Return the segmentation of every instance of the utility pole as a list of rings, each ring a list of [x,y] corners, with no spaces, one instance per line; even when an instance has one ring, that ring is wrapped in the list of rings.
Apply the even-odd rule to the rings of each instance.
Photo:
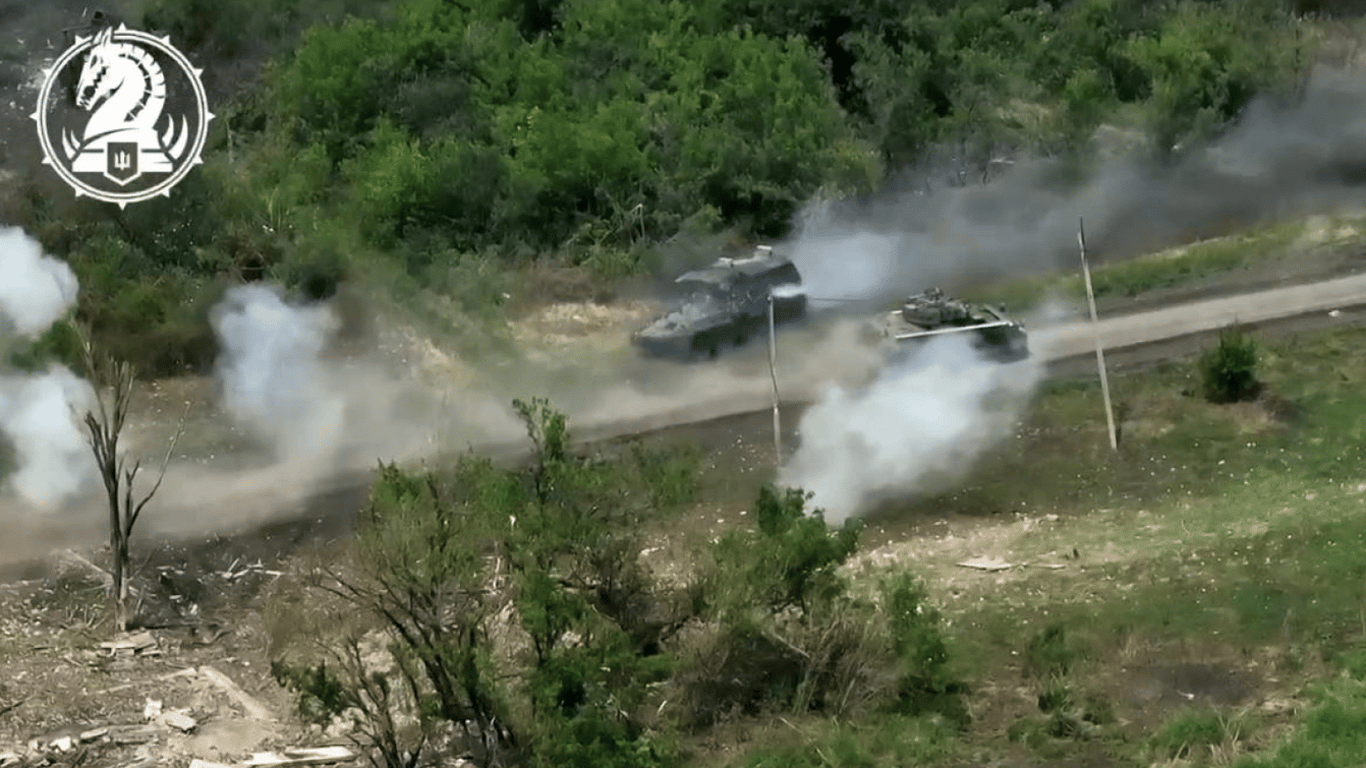
[[[776,375],[776,345],[775,322],[775,299],[772,289],[770,289],[768,300],[769,365],[772,382],[772,401],[774,444],[775,448],[775,464],[780,468],[782,463],[782,453],[779,405],[779,393]]]
[[[1097,362],[1107,419],[1109,438],[1112,450],[1117,451],[1117,436],[1108,384],[1108,378],[1105,364],[1094,296],[1087,258],[1084,237],[1084,221],[1079,219],[1078,239],[1083,272],[1093,330],[1095,337],[1095,346]]]

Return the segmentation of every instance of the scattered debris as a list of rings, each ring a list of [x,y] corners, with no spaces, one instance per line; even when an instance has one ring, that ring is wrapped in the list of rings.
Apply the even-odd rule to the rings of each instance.
[[[153,679],[153,681],[163,681],[182,676],[196,676],[200,671],[194,667],[189,667],[178,671],[163,675]],[[135,687],[141,683],[127,683],[100,691],[100,695],[112,693]]]
[[[1048,563],[1035,563],[1033,564],[1027,564],[1033,567],[1037,567],[1051,569],[1062,569],[1066,567],[1066,564]]]
[[[109,735],[111,741],[116,744],[140,744],[150,741],[159,734],[160,730],[156,725],[125,725],[121,726],[110,726]]]
[[[1012,565],[1003,561],[998,558],[990,558],[981,557],[958,563],[958,565],[965,567],[992,572],[1010,569]]]
[[[144,631],[139,633],[122,637],[113,641],[100,643],[100,647],[108,651],[110,656],[121,655],[158,655],[157,642],[154,636],[149,632]]]
[[[153,700],[148,698],[145,704],[143,714],[144,719],[151,721],[155,720],[161,715],[162,707],[162,702],[159,700]]]
[[[59,576],[74,571],[79,571],[100,582],[105,589],[112,588],[113,578],[107,571],[71,549],[65,549],[54,553]]]
[[[196,758],[191,760],[188,768],[231,768],[233,767],[225,764],[205,761]]]
[[[20,699],[9,704],[4,705],[0,705],[0,715],[3,715],[17,708],[24,703],[27,699]]]
[[[197,722],[194,718],[190,717],[182,711],[174,711],[163,714],[160,718],[160,722],[168,726],[184,732],[188,732],[192,730],[197,726]]]
[[[239,560],[234,560],[233,564],[225,571],[218,574],[223,579],[229,581],[234,581],[250,573],[255,573],[263,575],[267,575],[278,578],[283,575],[283,572],[266,569],[261,561],[248,565],[243,566],[240,570],[236,570]]]
[[[83,743],[87,743],[95,741],[108,735],[109,731],[109,727],[101,727],[79,733],[79,740]]]

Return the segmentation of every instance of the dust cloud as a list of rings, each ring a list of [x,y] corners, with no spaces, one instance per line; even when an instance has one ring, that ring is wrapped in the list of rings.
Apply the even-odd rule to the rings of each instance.
[[[887,193],[867,203],[815,201],[800,216],[790,247],[812,299],[889,301],[938,285],[952,292],[972,284],[1077,266],[1077,223],[1084,218],[1089,255],[1094,263],[1124,258],[1190,240],[1220,235],[1261,221],[1326,212],[1342,206],[1358,205],[1366,176],[1366,78],[1325,68],[1315,71],[1300,102],[1289,107],[1267,100],[1254,102],[1221,137],[1183,153],[1181,161],[1160,167],[1134,152],[1111,152],[1080,185],[1066,186],[1057,181],[1057,162],[1022,159],[986,185],[942,186]]]
[[[298,458],[323,458],[335,451],[344,433],[345,403],[321,358],[337,328],[337,319],[327,305],[296,306],[285,303],[283,292],[273,286],[253,283],[232,288],[211,314],[211,323],[221,348],[216,368],[224,407],[236,422],[270,445],[279,460]]]
[[[214,369],[219,404],[231,425],[246,434],[256,447],[230,459],[204,463],[190,459],[172,465],[153,508],[214,510],[212,521],[180,514],[152,515],[152,526],[160,533],[183,534],[239,528],[295,513],[314,496],[354,492],[379,462],[407,462],[431,458],[458,445],[459,441],[484,442],[510,438],[520,429],[508,403],[500,405],[483,392],[441,392],[413,375],[411,366],[397,365],[378,351],[347,352],[339,340],[342,322],[334,301],[303,303],[290,301],[280,286],[253,283],[231,288],[209,317],[221,350]]]
[[[79,417],[93,402],[93,389],[64,366],[52,365],[40,372],[27,372],[11,369],[7,358],[18,346],[38,338],[66,314],[76,301],[77,280],[67,264],[44,254],[41,245],[18,228],[0,229],[0,341],[0,446],[7,450],[0,457],[0,471],[11,462],[10,472],[0,472],[3,492],[39,512],[52,512],[82,491],[95,479],[92,461]]]
[[[780,471],[779,484],[812,492],[812,505],[823,510],[827,521],[838,524],[869,509],[880,501],[939,491],[960,482],[984,453],[1010,436],[1044,374],[1042,359],[1037,353],[1019,362],[1004,364],[983,358],[963,334],[937,337],[923,345],[905,360],[888,366],[870,385],[862,388],[831,387],[803,415],[798,426],[800,446]]]

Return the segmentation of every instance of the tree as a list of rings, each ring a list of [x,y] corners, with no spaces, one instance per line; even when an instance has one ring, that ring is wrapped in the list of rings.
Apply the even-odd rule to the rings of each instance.
[[[96,352],[88,332],[82,329],[79,333],[86,375],[95,389],[98,414],[88,409],[83,418],[89,432],[89,441],[106,493],[109,513],[111,572],[117,631],[127,631],[130,618],[127,604],[129,575],[129,540],[138,517],[161,485],[172,453],[184,427],[183,415],[162,463],[158,477],[152,488],[135,505],[133,486],[141,466],[141,459],[135,460],[131,468],[126,467],[127,454],[120,453],[119,442],[126,419],[136,379],[133,366],[125,361],[117,361],[110,355]]]

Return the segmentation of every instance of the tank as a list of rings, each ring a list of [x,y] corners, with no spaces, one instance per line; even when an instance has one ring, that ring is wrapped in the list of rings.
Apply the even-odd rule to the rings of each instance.
[[[971,303],[945,295],[938,287],[907,297],[901,309],[890,312],[876,324],[877,333],[889,347],[889,353],[895,356],[915,348],[914,344],[934,337],[950,334],[971,333],[973,346],[991,359],[1002,362],[1012,362],[1027,358],[1030,354],[1027,331],[1022,324],[1010,318],[1002,307]]]
[[[751,338],[767,334],[769,295],[774,294],[774,325],[792,322],[806,316],[807,300],[800,273],[790,258],[766,245],[760,245],[746,258],[721,258],[706,268],[690,271],[676,278],[668,310],[632,335],[632,343],[645,356],[684,359],[715,358],[722,348],[744,346]]]

